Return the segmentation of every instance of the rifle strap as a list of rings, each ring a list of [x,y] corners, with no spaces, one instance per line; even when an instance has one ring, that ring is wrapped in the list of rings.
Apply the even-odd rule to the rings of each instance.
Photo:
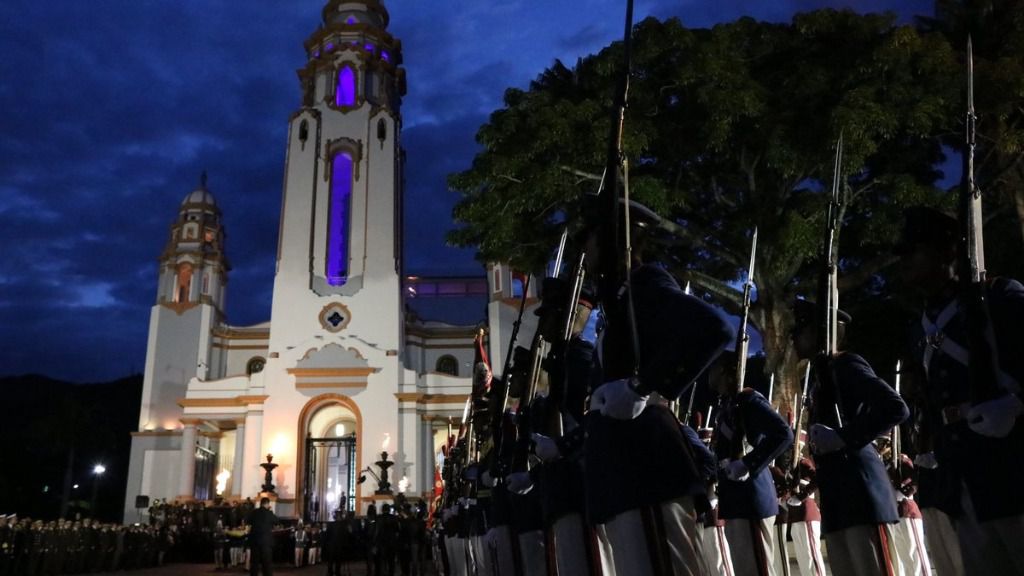
[[[924,331],[926,344],[923,355],[923,366],[927,376],[935,352],[939,350],[966,368],[969,367],[969,350],[947,336],[943,331],[948,324],[957,314],[960,310],[959,303],[955,298],[941,311],[935,321],[931,321],[926,312],[922,313],[921,324]],[[1008,374],[1002,370],[997,368],[997,384],[1006,391],[1019,395],[1021,391],[1020,385]]]

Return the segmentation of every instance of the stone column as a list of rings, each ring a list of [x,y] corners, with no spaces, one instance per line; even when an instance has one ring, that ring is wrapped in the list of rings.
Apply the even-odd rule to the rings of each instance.
[[[235,438],[234,460],[232,470],[232,496],[236,498],[241,498],[243,491],[243,478],[245,438],[246,433],[245,418],[241,418],[237,422]]]
[[[182,441],[180,454],[179,479],[179,488],[178,493],[180,498],[189,499],[193,499],[194,489],[195,465],[195,452],[197,432],[197,422],[190,420],[182,420],[184,427],[182,433]]]

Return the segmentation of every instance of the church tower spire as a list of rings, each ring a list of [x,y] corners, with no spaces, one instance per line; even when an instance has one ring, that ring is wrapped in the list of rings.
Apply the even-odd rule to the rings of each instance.
[[[221,212],[212,194],[207,187],[207,173],[203,171],[198,187],[185,196],[180,206],[177,217],[171,226],[170,237],[160,258],[160,277],[157,303],[181,312],[202,303],[213,306],[218,314],[223,314],[224,291],[230,266],[224,253],[225,234],[223,229]]]

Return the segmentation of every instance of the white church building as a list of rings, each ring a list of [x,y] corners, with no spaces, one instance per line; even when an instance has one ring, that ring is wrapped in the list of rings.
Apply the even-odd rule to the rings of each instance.
[[[273,481],[278,515],[325,519],[338,507],[363,511],[370,502],[393,498],[377,492],[382,451],[387,453],[392,491],[423,497],[432,491],[436,454],[451,418],[458,424],[469,392],[474,337],[480,328],[487,328],[491,361],[500,366],[518,304],[515,283],[504,266],[490,266],[486,278],[425,279],[402,276],[403,152],[401,146],[400,103],[406,89],[400,42],[386,31],[390,15],[378,0],[330,0],[323,10],[323,24],[305,42],[308,60],[298,73],[303,92],[302,105],[290,116],[276,268],[269,321],[251,326],[228,325],[224,309],[229,273],[221,211],[204,181],[184,198],[160,258],[157,299],[151,310],[139,430],[133,434],[124,521],[139,520],[139,496],[163,500],[256,499],[263,488],[267,455],[273,456]],[[486,295],[489,322],[465,327],[426,321],[407,313],[406,298],[444,297],[448,295]]]

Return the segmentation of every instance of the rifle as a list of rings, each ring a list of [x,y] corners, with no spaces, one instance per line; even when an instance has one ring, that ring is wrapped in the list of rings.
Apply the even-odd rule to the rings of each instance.
[[[900,424],[896,424],[891,432],[890,451],[891,449],[892,467],[897,479],[901,478],[900,473],[900,453],[901,447],[900,428]],[[897,360],[894,378],[894,387],[897,394],[900,394],[901,366],[901,361]]]
[[[502,394],[502,400],[499,408],[491,417],[492,432],[495,436],[495,453],[499,458],[494,459],[496,463],[500,463],[500,456],[503,452],[504,440],[505,435],[502,424],[502,420],[508,408],[509,394],[511,387],[511,369],[513,356],[526,306],[532,274],[529,274],[525,281],[516,320],[514,322],[501,374],[503,387]],[[493,476],[497,478],[504,475],[496,468],[499,473]]]
[[[968,381],[972,405],[1002,396],[1012,384],[1002,382],[993,328],[988,307],[983,237],[983,225],[981,191],[976,184],[974,174],[975,132],[975,121],[973,78],[973,53],[971,39],[967,40],[967,109],[965,119],[965,150],[963,156],[963,172],[959,197],[959,219],[961,228],[958,255],[961,301],[965,311],[969,345]]]
[[[800,443],[800,433],[802,425],[802,420],[807,402],[808,392],[810,381],[811,363],[809,360],[805,367],[805,372],[803,381],[803,385],[796,408],[796,414],[794,422],[793,464],[792,478],[796,478],[800,457],[801,450]]]
[[[821,254],[821,270],[819,278],[818,295],[819,324],[818,337],[819,349],[815,362],[818,381],[822,388],[831,388],[834,392],[837,427],[842,427],[844,414],[839,393],[832,380],[831,363],[838,351],[838,258],[836,246],[836,238],[839,226],[839,197],[842,179],[843,137],[840,133],[836,147],[832,188],[824,225],[824,236]]]
[[[741,321],[737,334],[735,346],[737,357],[736,376],[737,380],[734,394],[735,418],[735,435],[733,445],[733,453],[729,456],[733,459],[741,458],[745,452],[743,439],[745,435],[745,424],[738,403],[739,395],[744,388],[749,342],[748,328],[753,280],[756,258],[757,230],[755,226],[752,236],[748,272],[744,287],[743,311],[741,317]]]
[[[748,325],[753,285],[753,280],[756,258],[756,248],[758,231],[756,226],[752,235],[748,273],[743,286],[744,293],[743,298],[743,311],[741,317],[741,322],[737,334],[735,349],[737,354],[736,381],[736,393],[741,392],[744,387],[749,343]]]
[[[596,240],[598,268],[596,272],[597,299],[603,307],[605,322],[603,365],[605,381],[631,377],[637,373],[638,344],[633,322],[631,306],[624,306],[620,299],[620,291],[628,280],[630,264],[628,234],[624,247],[619,197],[623,182],[624,159],[622,138],[630,75],[633,16],[633,0],[627,0],[623,47],[623,69],[613,97],[613,107],[606,154],[605,183],[610,180],[610,185],[603,185],[596,196],[589,204],[589,224],[597,224],[591,228],[591,239]],[[627,285],[626,297],[630,298]]]

